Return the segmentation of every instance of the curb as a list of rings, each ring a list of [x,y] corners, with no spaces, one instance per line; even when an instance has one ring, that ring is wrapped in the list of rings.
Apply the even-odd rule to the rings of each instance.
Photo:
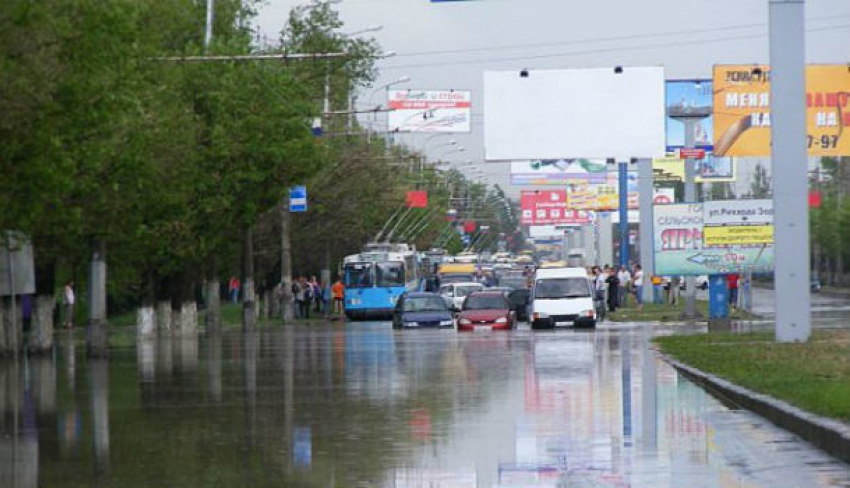
[[[693,381],[714,395],[719,396],[724,403],[730,402],[747,409],[765,418],[774,424],[793,433],[831,455],[850,464],[850,426],[841,422],[807,412],[771,396],[757,393],[718,377],[682,363],[658,351],[660,357],[689,379]]]

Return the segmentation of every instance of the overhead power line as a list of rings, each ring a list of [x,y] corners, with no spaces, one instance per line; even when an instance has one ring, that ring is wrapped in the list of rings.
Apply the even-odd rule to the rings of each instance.
[[[669,42],[652,44],[593,49],[567,52],[533,55],[458,60],[454,61],[441,61],[415,64],[383,66],[381,70],[407,69],[458,65],[481,64],[495,62],[522,61],[592,54],[598,54],[648,49],[676,47],[706,44],[721,43],[742,40],[763,38],[768,36],[765,33],[689,41],[676,41],[673,45]],[[850,23],[840,25],[806,30],[810,33],[850,28]]]

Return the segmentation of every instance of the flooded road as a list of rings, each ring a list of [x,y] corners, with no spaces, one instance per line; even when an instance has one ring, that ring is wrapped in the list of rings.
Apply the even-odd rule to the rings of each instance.
[[[109,361],[86,360],[83,347],[64,335],[53,358],[31,359],[17,367],[10,363],[0,364],[0,487],[154,486],[183,487],[289,486],[342,487],[790,487],[850,486],[850,468],[747,411],[731,410],[661,362],[650,350],[650,328],[622,326],[589,331],[478,333],[418,330],[393,331],[388,323],[330,323],[268,329],[248,336],[236,331],[214,338],[168,338],[113,348]]]

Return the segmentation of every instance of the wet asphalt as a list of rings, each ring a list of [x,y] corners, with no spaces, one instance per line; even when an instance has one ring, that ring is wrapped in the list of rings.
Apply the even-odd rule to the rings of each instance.
[[[751,413],[724,404],[678,374],[653,352],[650,338],[661,329],[637,324],[602,325],[596,330],[531,331],[526,328],[502,333],[463,333],[429,330],[393,330],[388,322],[320,323],[270,328],[249,335],[235,330],[216,337],[161,338],[113,347],[109,360],[87,360],[78,337],[63,333],[54,357],[0,364],[0,487],[154,486],[183,487],[277,486],[430,488],[487,487],[850,487],[850,467]]]

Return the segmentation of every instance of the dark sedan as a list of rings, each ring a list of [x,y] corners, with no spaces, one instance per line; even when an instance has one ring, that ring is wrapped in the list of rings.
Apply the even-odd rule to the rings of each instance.
[[[399,297],[393,313],[393,328],[454,328],[454,323],[451,314],[444,300],[440,295],[435,293],[419,292],[415,293],[407,293]]]

